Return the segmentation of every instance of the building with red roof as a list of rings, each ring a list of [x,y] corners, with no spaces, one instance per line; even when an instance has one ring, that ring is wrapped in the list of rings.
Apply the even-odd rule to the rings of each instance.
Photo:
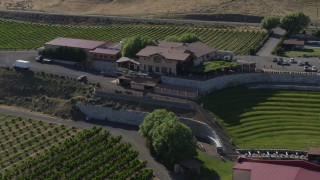
[[[267,160],[257,159],[239,158],[237,164],[233,168],[233,180],[320,180],[320,166],[306,161],[300,160]]]

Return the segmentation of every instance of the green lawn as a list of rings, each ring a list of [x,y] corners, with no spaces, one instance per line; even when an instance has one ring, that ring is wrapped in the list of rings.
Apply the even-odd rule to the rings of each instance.
[[[232,68],[237,66],[239,64],[235,62],[218,61],[214,61],[212,62],[205,62],[202,64],[195,66],[190,69],[190,71],[200,73],[205,73],[212,72],[218,70],[220,70],[226,68]]]
[[[202,175],[201,179],[207,180],[205,179],[212,180],[231,180],[232,178],[232,168],[234,165],[234,163],[227,161],[218,160],[208,156],[203,152],[202,151],[198,151],[198,154],[197,159],[201,160],[203,163],[203,167],[204,167],[201,173]]]
[[[210,110],[220,124],[232,138],[237,146],[241,148],[283,148],[307,150],[310,146],[320,146],[320,92],[297,91],[281,90],[250,90],[243,88],[231,88],[215,92],[201,99],[205,108]]]
[[[312,56],[320,56],[320,48],[305,48],[301,50],[290,51],[286,51],[285,54],[288,57],[300,57],[304,55],[305,54],[311,57]]]

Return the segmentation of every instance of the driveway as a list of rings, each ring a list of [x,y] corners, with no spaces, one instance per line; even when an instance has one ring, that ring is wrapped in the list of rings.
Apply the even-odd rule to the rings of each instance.
[[[123,90],[122,86],[117,86],[115,82],[116,78],[103,77],[103,76],[97,74],[97,72],[90,71],[87,72],[76,69],[72,66],[65,65],[49,64],[45,64],[39,63],[35,61],[35,58],[37,54],[36,51],[0,51],[0,66],[8,67],[12,67],[12,64],[18,59],[27,60],[31,61],[31,66],[30,70],[37,72],[44,72],[48,74],[56,74],[64,76],[67,76],[71,78],[75,78],[81,75],[86,75],[88,78],[89,82],[93,82],[98,83],[103,87],[111,89],[116,89]]]
[[[25,109],[8,106],[0,106],[0,114],[6,114],[16,116],[20,116],[26,118],[30,118],[54,123],[63,124],[70,127],[75,127],[84,129],[85,128],[91,128],[95,126],[101,126],[105,130],[109,131],[113,136],[120,135],[123,137],[123,142],[129,142],[132,144],[132,148],[139,151],[139,158],[143,160],[147,160],[147,166],[153,169],[155,173],[156,177],[166,180],[169,179],[174,179],[174,175],[170,172],[162,165],[154,160],[145,144],[145,139],[138,134],[138,128],[134,126],[130,126],[122,124],[110,122],[100,121],[87,122],[83,121],[78,121],[64,120],[56,118],[51,117],[43,114],[29,111]]]
[[[256,54],[259,56],[271,56],[271,54],[274,49],[280,41],[280,39],[285,33],[286,32],[282,29],[278,27],[273,29],[273,34],[266,42],[262,47]]]

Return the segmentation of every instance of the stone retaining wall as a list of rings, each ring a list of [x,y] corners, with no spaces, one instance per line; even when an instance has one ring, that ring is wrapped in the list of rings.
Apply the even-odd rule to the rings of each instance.
[[[225,88],[244,84],[255,83],[277,83],[300,84],[320,84],[320,76],[316,75],[295,74],[287,72],[277,73],[253,73],[239,74],[227,75],[210,79],[205,81],[197,80],[183,79],[175,77],[162,76],[161,79],[162,83],[166,84],[186,86],[198,89],[200,94],[204,94],[208,93]]]
[[[117,110],[115,110],[110,107],[104,107],[100,105],[91,105],[80,103],[78,103],[77,106],[81,111],[82,112],[89,118],[101,120],[107,120],[109,121],[138,126],[143,122],[143,120],[148,113],[149,112],[145,112],[130,110],[123,109]],[[205,139],[215,144],[217,148],[222,146],[221,142],[220,141],[215,135],[214,131],[206,124],[201,122],[186,118],[178,118],[181,122],[189,127],[194,135],[195,136],[199,138]]]

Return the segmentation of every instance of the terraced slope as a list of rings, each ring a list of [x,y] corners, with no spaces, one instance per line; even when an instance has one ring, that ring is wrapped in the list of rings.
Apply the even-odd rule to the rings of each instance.
[[[17,167],[21,165],[26,161],[30,160],[40,155],[48,152],[50,148],[63,142],[67,138],[77,133],[76,129],[67,128],[64,126],[40,121],[9,116],[1,115],[0,120],[0,174],[5,172],[9,170],[13,170]]]
[[[231,137],[237,146],[243,148],[288,148],[305,150],[309,147],[314,146],[320,146],[320,92],[297,91],[281,90],[248,90],[244,88],[233,88],[220,91],[207,96],[202,99],[205,108],[209,109],[218,121]]]
[[[119,41],[131,36],[140,35],[147,36],[153,39],[161,40],[168,36],[175,35],[179,35],[185,33],[192,33],[197,35],[204,42],[217,49],[234,51],[238,54],[248,54],[250,49],[255,50],[260,47],[267,35],[266,31],[256,27],[248,27],[250,28],[228,26],[208,27],[173,26],[157,25],[120,25],[98,26],[63,26],[59,25],[37,24],[24,23],[12,21],[6,21],[0,20],[0,32],[1,36],[0,41],[0,50],[17,49],[35,49],[42,46],[47,42],[58,37],[65,37],[87,39],[94,40],[115,41]]]

